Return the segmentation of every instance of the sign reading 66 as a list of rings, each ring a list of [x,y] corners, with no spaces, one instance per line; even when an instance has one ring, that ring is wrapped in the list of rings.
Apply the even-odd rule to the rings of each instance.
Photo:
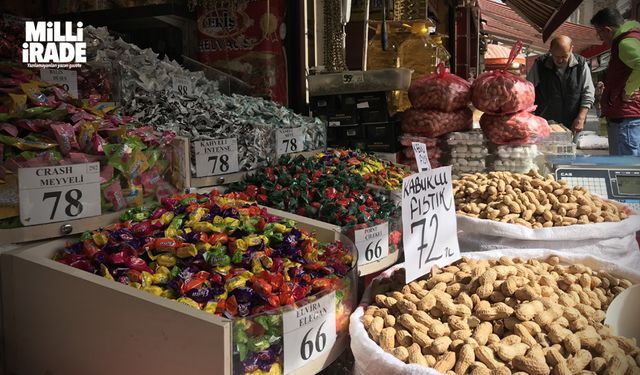
[[[336,304],[335,291],[320,298],[283,314],[284,348],[284,373],[290,373],[331,350],[336,340],[336,315],[335,308]]]

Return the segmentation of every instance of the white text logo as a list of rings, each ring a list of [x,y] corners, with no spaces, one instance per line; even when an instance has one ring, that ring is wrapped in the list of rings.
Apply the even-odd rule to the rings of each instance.
[[[73,22],[39,22],[27,21],[25,24],[25,43],[23,43],[22,60],[31,68],[70,68],[79,67],[81,63],[86,63],[86,44],[83,40],[83,23],[78,21],[74,28]]]

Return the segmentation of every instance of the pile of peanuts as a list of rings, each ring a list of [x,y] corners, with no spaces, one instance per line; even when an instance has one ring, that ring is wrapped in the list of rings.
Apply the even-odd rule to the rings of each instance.
[[[487,174],[480,173],[463,175],[460,179],[452,181],[456,208],[458,214],[508,223],[518,224],[534,229],[548,227],[607,222],[618,222],[628,217],[628,213],[620,206],[591,194],[583,187],[569,188],[565,181],[556,181],[551,175],[544,177],[533,171],[526,174],[503,172],[491,172]]]
[[[428,276],[404,286],[404,270],[398,270],[389,278],[375,280],[372,286],[373,304],[366,308],[362,321],[370,337],[384,350],[402,361],[436,369],[445,374],[472,375],[497,374],[529,375],[570,374],[624,375],[640,374],[640,350],[634,340],[613,335],[609,327],[603,324],[606,309],[614,297],[633,284],[629,280],[617,278],[606,272],[593,270],[582,264],[561,265],[558,257],[552,256],[544,261],[505,257],[495,260],[473,260],[464,257],[454,265],[442,268],[434,267]]]

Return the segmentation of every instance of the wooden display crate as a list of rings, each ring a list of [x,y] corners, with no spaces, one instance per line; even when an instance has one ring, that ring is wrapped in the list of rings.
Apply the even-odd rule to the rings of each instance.
[[[266,207],[271,214],[296,221],[298,227],[314,232],[319,240],[329,242],[335,241],[340,239],[340,234],[343,233],[343,227],[336,225],[309,218],[277,209]],[[386,257],[380,260],[363,265],[358,265],[358,274],[360,277],[372,274],[389,268],[397,262],[400,257],[401,250],[391,253]]]
[[[2,321],[4,344],[3,368],[10,374],[36,374],[40,373],[83,374],[90,370],[92,374],[152,373],[157,374],[233,374],[232,334],[233,324],[231,320],[189,307],[57,262],[51,259],[58,250],[65,246],[66,238],[24,246],[0,256],[0,271],[2,291]],[[337,359],[349,344],[348,330],[338,336],[332,349],[291,373],[300,375],[319,372]],[[314,228],[306,223],[310,230],[330,239],[331,234],[324,228]],[[357,304],[355,285],[352,278],[352,290],[350,304],[354,309]]]
[[[95,229],[99,227],[118,222],[119,218],[123,211],[116,212],[106,212],[101,215],[72,220],[68,220],[43,224],[7,229],[0,229],[0,245],[6,244],[36,241],[81,233],[85,231]],[[188,182],[184,177],[184,170],[180,160],[177,156],[181,153],[184,146],[184,138],[177,137],[170,146],[173,155],[169,169],[169,174],[170,182],[180,191],[187,187]]]
[[[201,177],[192,176],[191,169],[191,150],[190,152],[191,143],[187,138],[179,137],[174,141],[174,158],[177,162],[175,164],[174,175],[176,180],[180,181],[180,190],[191,188],[201,189],[202,188],[223,186],[229,184],[242,181],[245,176],[254,173],[256,170],[238,172],[221,175]],[[319,152],[324,150],[315,150],[289,154],[292,158],[299,155],[306,157],[312,156]],[[277,162],[277,158],[274,158],[274,162]]]

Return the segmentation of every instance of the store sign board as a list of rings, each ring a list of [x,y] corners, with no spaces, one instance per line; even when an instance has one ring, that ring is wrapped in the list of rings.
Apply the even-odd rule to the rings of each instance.
[[[431,169],[430,161],[429,161],[427,148],[426,144],[419,142],[412,142],[412,146],[414,151],[415,158],[417,163],[418,171],[423,172]]]
[[[302,127],[296,128],[282,128],[276,129],[276,150],[278,155],[282,155],[292,153],[300,152],[304,151],[304,133]]]
[[[283,324],[284,370],[285,374],[292,372],[331,350],[337,338],[336,329],[336,299],[335,290],[325,296],[283,314]]]
[[[45,167],[23,168],[18,169],[19,185],[20,219],[22,224],[27,226],[101,215],[100,178],[100,166],[98,162],[90,163]]]
[[[213,176],[237,172],[239,171],[239,156],[237,142],[237,138],[228,138],[224,139],[206,140],[194,141],[196,168],[196,173],[198,177]]]
[[[77,99],[79,97],[78,86],[77,72],[73,70],[59,69],[40,69],[40,79],[45,82],[61,86],[65,90],[69,92],[70,96]]]
[[[406,282],[408,283],[428,273],[433,265],[445,266],[461,258],[457,235],[456,217],[451,178],[451,165],[411,175],[403,180],[402,203],[403,244],[406,268]]]
[[[356,247],[358,251],[358,265],[363,265],[383,259],[389,255],[389,237],[388,222],[386,222],[381,224],[367,228],[360,229],[356,230],[354,234]]]

